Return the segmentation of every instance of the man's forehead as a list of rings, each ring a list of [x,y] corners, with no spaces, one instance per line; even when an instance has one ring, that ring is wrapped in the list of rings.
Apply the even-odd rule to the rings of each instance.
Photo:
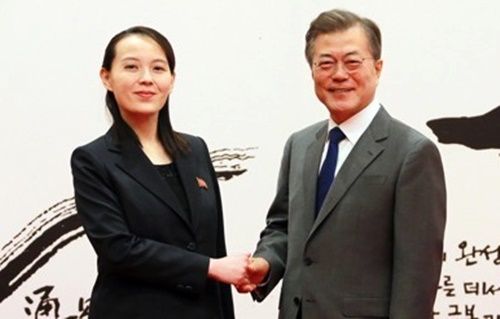
[[[351,30],[356,27],[353,27],[346,30],[326,33],[318,35],[314,42],[314,55],[335,54],[340,54],[344,56],[349,55],[368,53],[370,48],[368,38],[366,34],[362,28],[358,27],[361,30]]]

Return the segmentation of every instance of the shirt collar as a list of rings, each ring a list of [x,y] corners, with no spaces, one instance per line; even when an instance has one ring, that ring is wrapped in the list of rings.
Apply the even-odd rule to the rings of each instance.
[[[338,126],[342,131],[345,135],[347,140],[354,145],[358,141],[361,136],[366,130],[372,121],[379,110],[380,106],[379,102],[374,98],[371,103],[353,116],[345,121],[339,125],[333,121],[330,116],[328,123],[328,132],[332,129]]]

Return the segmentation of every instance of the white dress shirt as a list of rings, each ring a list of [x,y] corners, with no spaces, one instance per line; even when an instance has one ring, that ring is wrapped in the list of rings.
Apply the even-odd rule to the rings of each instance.
[[[376,115],[380,108],[380,104],[374,99],[370,104],[353,116],[339,125],[329,118],[328,125],[328,133],[332,129],[338,126],[342,131],[346,137],[346,138],[339,142],[337,165],[334,175],[335,177],[351,151],[361,136],[366,130]],[[321,164],[318,171],[318,175],[326,156],[329,144],[328,135],[327,133],[321,160]]]

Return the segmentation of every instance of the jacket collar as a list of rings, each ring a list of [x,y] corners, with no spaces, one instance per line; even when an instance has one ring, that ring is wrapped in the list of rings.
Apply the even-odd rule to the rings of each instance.
[[[109,151],[119,155],[115,165],[118,167],[155,196],[177,214],[191,230],[194,235],[198,220],[195,213],[191,214],[192,218],[190,221],[190,212],[185,211],[182,207],[174,192],[171,188],[168,183],[163,180],[153,163],[149,159],[142,150],[139,144],[132,138],[119,139],[117,132],[112,126],[105,136],[105,140]],[[196,186],[195,166],[190,156],[179,156],[175,161],[180,178],[185,190],[191,212],[196,212],[196,200],[192,197],[197,193],[195,188]]]
[[[362,135],[348,156],[344,164],[338,172],[333,185],[330,189],[326,196],[325,201],[319,212],[317,217],[313,224],[309,237],[310,238],[325,219],[331,213],[352,184],[373,161],[383,152],[385,148],[380,142],[388,138],[389,134],[391,117],[383,107],[381,107],[373,120],[366,130]],[[326,133],[326,124],[317,132],[316,137],[318,143],[321,139]]]

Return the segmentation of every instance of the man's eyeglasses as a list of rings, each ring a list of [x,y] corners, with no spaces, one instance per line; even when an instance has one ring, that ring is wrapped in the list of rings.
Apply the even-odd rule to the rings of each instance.
[[[365,60],[374,59],[370,57],[368,58],[357,58],[351,57],[346,59],[339,63],[337,60],[331,59],[322,59],[318,61],[313,63],[314,68],[318,71],[324,73],[333,74],[339,70],[340,64],[347,73],[353,73],[359,70],[362,66]]]

